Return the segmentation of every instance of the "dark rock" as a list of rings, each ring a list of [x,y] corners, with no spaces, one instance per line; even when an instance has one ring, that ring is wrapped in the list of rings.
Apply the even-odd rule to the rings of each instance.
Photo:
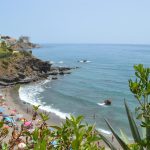
[[[18,83],[24,84],[27,83],[33,82],[38,80],[39,78],[35,76],[36,77],[26,77],[26,78],[19,81]]]
[[[60,71],[59,74],[62,75],[67,74],[71,74],[71,72],[69,71]]]
[[[105,105],[111,105],[111,100],[107,99],[109,100],[106,100],[104,101]]]
[[[18,72],[19,79],[24,79],[26,77],[22,72]]]
[[[63,71],[67,71],[73,69],[69,67],[60,67],[58,68],[60,72]]]
[[[52,79],[53,80],[57,80],[59,78],[57,76],[53,76]]]
[[[50,71],[49,74],[50,75],[58,75],[59,74],[59,70],[52,70],[54,71]]]
[[[32,69],[36,71],[39,71],[39,68],[35,66],[32,66]]]
[[[1,81],[7,83],[18,82],[19,80],[20,79],[16,76],[3,76],[5,77],[1,77],[0,80]]]

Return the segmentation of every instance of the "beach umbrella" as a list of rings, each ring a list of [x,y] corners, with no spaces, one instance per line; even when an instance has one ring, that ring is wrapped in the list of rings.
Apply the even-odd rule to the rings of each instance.
[[[18,111],[15,109],[11,110],[16,113]]]
[[[5,117],[4,120],[6,122],[13,123],[14,122],[12,118],[9,117]]]
[[[25,125],[23,126],[28,127],[32,125],[32,122],[30,121],[28,121],[23,124]]]
[[[4,123],[7,124],[9,125],[7,126],[11,126],[15,125],[15,123],[13,119],[9,117],[4,117],[6,118],[3,118]]]

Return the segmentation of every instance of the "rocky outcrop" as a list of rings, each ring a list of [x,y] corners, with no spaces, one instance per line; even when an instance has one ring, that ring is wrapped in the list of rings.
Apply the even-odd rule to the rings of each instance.
[[[50,76],[51,76],[52,80],[56,80],[58,77],[58,75],[62,75],[69,74],[71,73],[71,69],[75,69],[77,68],[61,67],[53,67],[49,62],[45,61],[43,61],[34,57],[29,56],[25,58],[24,58],[20,60],[20,59],[15,62],[12,66],[16,69],[15,73],[7,74],[5,76],[1,76],[0,74],[0,86],[8,86],[16,84],[24,84],[37,81],[38,80],[46,78]]]
[[[105,105],[111,105],[111,100],[108,99],[104,101]]]
[[[27,51],[27,49],[30,49],[39,46],[30,42],[28,37],[23,36],[21,37],[17,40],[12,38],[8,36],[0,36],[6,43],[9,47],[8,51],[10,51],[11,55],[8,56],[10,57],[5,57],[5,59],[0,59],[0,86],[7,86],[17,84],[17,83],[22,84],[33,82],[51,76],[53,80],[56,80],[58,77],[58,75],[62,75],[69,74],[71,73],[71,69],[75,69],[77,68],[61,67],[53,67],[49,62],[38,59],[33,56],[31,51]]]

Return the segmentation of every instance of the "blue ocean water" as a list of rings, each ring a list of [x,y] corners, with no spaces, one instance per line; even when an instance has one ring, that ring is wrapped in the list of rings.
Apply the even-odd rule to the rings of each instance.
[[[125,131],[129,134],[128,124],[124,107],[124,100],[125,98],[133,112],[137,104],[137,103],[130,91],[128,85],[128,79],[134,78],[134,74],[133,65],[141,63],[145,65],[146,67],[150,67],[150,46],[146,45],[133,45],[89,44],[44,44],[41,48],[33,50],[33,54],[37,57],[43,60],[48,61],[53,61],[54,65],[61,66],[68,66],[73,67],[77,66],[81,68],[72,71],[72,74],[67,75],[58,77],[58,80],[53,80],[49,79],[32,84],[22,86],[20,89],[20,95],[21,99],[29,102],[33,104],[38,103],[42,104],[43,109],[50,111],[54,113],[64,119],[68,114],[79,115],[83,115],[88,123],[96,123],[96,127],[100,129],[108,130],[105,123],[104,118],[106,118],[110,121],[112,126],[118,131],[119,127]],[[106,99],[112,99],[112,106],[101,106],[97,103],[102,103]],[[88,63],[81,63],[77,60],[82,60],[85,59],[89,61]]]

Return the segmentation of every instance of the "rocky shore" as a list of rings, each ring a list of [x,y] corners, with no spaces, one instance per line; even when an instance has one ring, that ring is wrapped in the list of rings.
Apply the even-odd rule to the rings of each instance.
[[[63,67],[53,67],[49,62],[45,62],[36,58],[26,58],[28,59],[24,59],[24,61],[18,62],[16,66],[15,66],[17,69],[17,73],[12,75],[13,74],[8,74],[1,76],[0,77],[0,86],[3,87],[18,84],[24,84],[37,81],[43,79],[47,78],[47,77],[51,76],[52,79],[55,80],[59,77],[57,76],[60,75],[70,74],[72,69],[76,69],[77,68]],[[26,70],[28,69],[31,71],[27,73],[28,70]]]
[[[4,87],[17,84],[24,84],[37,81],[46,78],[50,76],[54,80],[56,80],[58,75],[70,74],[71,73],[71,69],[75,69],[76,68],[62,67],[53,67],[51,63],[47,61],[43,61],[33,56],[32,53],[31,49],[40,46],[38,45],[30,42],[29,37],[25,36],[22,36],[17,39],[4,35],[0,35],[0,87]]]
[[[47,77],[51,76],[52,79],[55,80],[57,79],[58,75],[70,74],[72,69],[76,69],[75,68],[65,67],[55,67],[47,61],[43,61],[35,57],[31,54],[28,52],[20,52],[6,59],[2,59],[0,62],[0,86],[3,87],[9,86],[17,84],[24,84],[37,81],[43,79],[47,78]]]

